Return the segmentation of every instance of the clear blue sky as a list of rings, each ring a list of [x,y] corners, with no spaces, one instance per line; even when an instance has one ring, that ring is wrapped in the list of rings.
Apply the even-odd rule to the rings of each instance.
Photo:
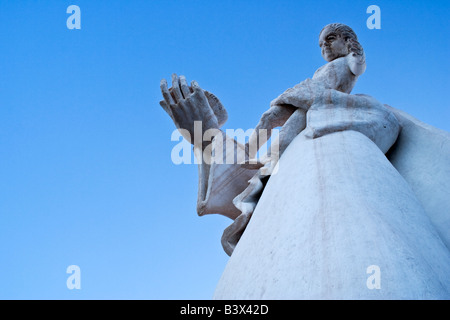
[[[159,81],[174,72],[185,75],[219,97],[230,113],[225,128],[253,128],[271,101],[286,89],[310,76],[323,64],[318,45],[318,34],[323,26],[334,21],[348,24],[355,30],[366,52],[368,68],[352,92],[369,94],[434,126],[450,132],[449,83],[449,1],[356,1],[247,0],[233,1],[41,0],[0,0],[0,299],[210,299],[228,259],[221,247],[220,236],[232,220],[218,215],[202,217],[196,215],[197,169],[195,165],[173,165],[170,151],[177,143],[170,140],[174,125],[158,104],[160,98]],[[366,8],[372,3],[381,7],[381,30],[368,30]],[[68,30],[66,8],[73,3],[81,8],[81,30]],[[81,268],[81,290],[68,290],[66,268],[73,263]]]

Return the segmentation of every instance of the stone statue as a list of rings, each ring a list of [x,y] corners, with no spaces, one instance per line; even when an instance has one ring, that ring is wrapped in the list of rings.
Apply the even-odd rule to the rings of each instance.
[[[364,51],[352,29],[345,25],[336,23],[325,26],[318,37],[322,55],[328,63],[317,70],[314,76],[287,90],[272,102],[269,110],[264,113],[248,143],[244,146],[220,131],[227,118],[227,112],[216,96],[202,89],[194,80],[189,87],[184,76],[173,76],[171,89],[163,79],[160,85],[164,99],[160,103],[185,138],[193,144],[196,154],[210,159],[218,154],[222,161],[231,154],[235,162],[202,161],[199,166],[199,187],[197,210],[199,215],[218,213],[235,220],[222,235],[222,246],[231,257],[214,295],[218,299],[431,299],[450,298],[450,165],[450,135],[416,120],[402,112],[381,103],[368,95],[350,94],[358,78],[366,69]],[[261,159],[254,159],[257,150],[270,136],[270,130],[281,125],[278,147]],[[379,267],[383,284],[374,290],[369,285],[366,270],[372,266]],[[195,123],[200,123],[199,133],[212,132],[210,141],[193,141],[196,132]],[[269,130],[268,136],[260,133],[264,130]]]
[[[264,113],[247,145],[262,145],[267,141],[258,141],[258,136],[271,137],[259,134],[260,129],[272,129],[283,125],[280,135],[279,157],[289,144],[306,126],[306,113],[314,102],[316,97],[320,96],[324,90],[331,89],[350,94],[359,76],[364,73],[366,67],[364,51],[352,29],[345,25],[335,23],[327,26],[320,32],[319,40],[322,56],[328,63],[318,69],[312,78],[304,81],[290,89],[276,99],[272,101],[270,109]],[[254,157],[255,153],[246,145],[250,157]]]

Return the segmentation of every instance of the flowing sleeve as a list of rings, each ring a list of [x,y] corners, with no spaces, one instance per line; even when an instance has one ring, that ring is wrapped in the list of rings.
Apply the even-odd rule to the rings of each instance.
[[[197,207],[197,212],[199,216],[210,214],[220,214],[228,217],[234,220],[242,213],[233,203],[233,199],[241,193],[247,188],[249,181],[255,174],[258,170],[248,169],[240,165],[245,159],[245,151],[244,146],[229,136],[224,135],[215,138],[212,143],[213,145],[212,149],[217,153],[218,149],[222,150],[220,161],[213,161],[209,164],[202,160],[199,166],[199,177]]]

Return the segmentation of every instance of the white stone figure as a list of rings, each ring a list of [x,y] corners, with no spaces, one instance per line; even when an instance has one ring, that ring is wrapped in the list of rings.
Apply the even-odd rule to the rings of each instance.
[[[234,164],[199,164],[198,215],[220,213],[235,220],[224,232],[222,242],[224,249],[231,257],[217,286],[214,298],[219,299],[450,299],[450,135],[416,120],[402,112],[382,104],[370,96],[350,94],[356,80],[365,70],[364,53],[353,31],[343,24],[330,24],[321,31],[319,43],[327,64],[318,70],[313,77],[286,91],[271,103],[271,107],[263,116],[250,142],[259,141],[258,130],[282,125],[279,155],[271,155],[256,165],[248,163],[254,150],[249,145],[243,146],[221,133],[212,142],[213,147],[224,148],[223,156],[238,149],[248,151],[239,155]],[[194,135],[193,121],[203,121],[203,132],[211,129],[218,130],[226,120],[226,111],[216,97],[200,88],[194,81],[189,88],[184,77],[174,75],[172,89],[163,79],[161,86],[164,98],[161,104],[188,139]],[[370,287],[367,271],[376,266],[380,283]],[[210,144],[191,142],[197,154],[207,149]],[[275,167],[277,174],[271,175]]]
[[[318,69],[312,78],[304,81],[290,89],[271,102],[271,107],[262,116],[246,147],[250,157],[254,157],[256,153],[254,148],[250,150],[249,145],[262,145],[267,141],[258,141],[260,129],[272,129],[283,125],[280,135],[279,157],[289,144],[306,126],[306,113],[314,102],[316,96],[320,96],[324,90],[331,89],[350,94],[359,76],[363,74],[366,68],[364,51],[352,29],[345,25],[336,23],[328,25],[320,32],[319,40],[322,56],[328,63]],[[264,136],[270,138],[270,130],[268,135]]]

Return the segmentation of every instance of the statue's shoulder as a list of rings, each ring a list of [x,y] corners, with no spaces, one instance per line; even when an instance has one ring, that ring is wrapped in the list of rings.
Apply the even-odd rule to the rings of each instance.
[[[313,76],[313,79],[317,78],[320,74],[322,74],[324,70],[328,65],[330,63],[326,63],[328,64],[323,65],[316,70]]]
[[[314,74],[313,79],[320,78],[318,77],[324,76],[328,76],[331,72],[335,73],[338,72],[342,72],[342,70],[344,70],[348,69],[348,62],[346,57],[341,57],[327,63],[319,68],[318,68]]]

